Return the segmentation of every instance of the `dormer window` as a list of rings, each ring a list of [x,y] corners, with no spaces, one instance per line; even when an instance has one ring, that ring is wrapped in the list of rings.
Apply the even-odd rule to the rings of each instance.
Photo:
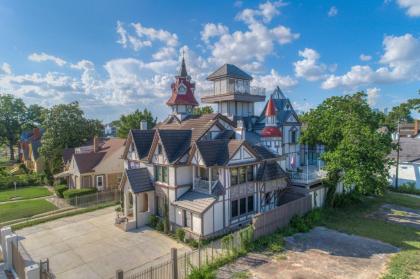
[[[187,87],[183,84],[181,84],[178,88],[178,94],[183,95],[185,95],[187,91]]]

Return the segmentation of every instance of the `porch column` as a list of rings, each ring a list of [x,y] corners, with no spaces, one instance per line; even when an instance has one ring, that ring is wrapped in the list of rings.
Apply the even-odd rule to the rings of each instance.
[[[132,192],[133,200],[133,216],[136,222],[136,229],[137,227],[137,223],[138,207],[138,195],[133,193]]]
[[[209,186],[208,184],[209,190],[209,194],[211,194],[211,189],[212,183],[211,179],[212,181],[212,168],[210,168],[212,167],[208,168],[209,172],[209,182],[208,180]]]
[[[129,200],[128,195],[130,194],[125,188],[124,190],[124,216],[128,216],[128,212],[129,204],[128,206]]]

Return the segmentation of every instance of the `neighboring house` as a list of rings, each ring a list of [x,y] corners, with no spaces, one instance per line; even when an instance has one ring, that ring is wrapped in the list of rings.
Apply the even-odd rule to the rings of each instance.
[[[401,138],[405,138],[403,137],[410,138],[419,138],[420,120],[414,120],[414,122],[410,123],[401,123],[399,126],[399,134]]]
[[[40,155],[39,150],[41,146],[41,141],[43,130],[39,128],[35,128],[31,131],[22,133],[21,138],[19,142],[19,160],[31,171],[39,173],[44,171],[44,161]]]
[[[117,138],[99,138],[95,137],[92,145],[87,145],[71,149],[66,149],[63,153],[63,158],[64,162],[67,162],[65,171],[54,176],[56,178],[65,178],[69,187],[78,189],[95,187],[99,190],[108,190],[117,188],[121,180],[124,163],[122,159],[122,155],[124,150],[124,146],[125,140]]]
[[[398,171],[398,184],[400,185],[406,183],[415,183],[416,188],[420,189],[420,138],[405,138],[401,137],[400,140],[399,166]],[[389,157],[395,162],[391,166],[389,171],[390,177],[390,183],[395,187],[396,173],[397,151],[393,150]]]
[[[118,136],[117,135],[117,127],[115,127],[112,123],[108,123],[104,125],[104,127],[103,131],[104,137],[108,137],[109,138]]]
[[[288,157],[283,154],[283,133],[276,123],[276,110],[274,106],[274,98],[270,98],[268,105],[272,107],[265,113],[264,124],[259,123],[260,132],[252,127],[260,117],[254,115],[254,102],[264,101],[263,90],[250,87],[251,77],[236,66],[228,64],[223,66],[207,78],[214,83],[214,91],[206,94],[202,99],[209,103],[217,103],[220,113],[205,114],[198,116],[192,114],[193,109],[198,105],[194,92],[195,86],[187,72],[183,58],[180,72],[172,86],[172,94],[166,105],[171,107],[172,113],[168,118],[153,129],[130,130],[123,155],[125,168],[120,188],[124,191],[124,217],[117,220],[127,230],[147,224],[149,215],[168,216],[172,228],[183,227],[191,237],[212,237],[248,223],[256,213],[267,211],[284,203],[283,197],[291,188],[289,177],[282,167]],[[290,145],[286,145],[286,150],[293,149],[293,145],[298,145],[296,137]],[[290,120],[299,127],[297,120]],[[286,132],[292,131],[290,127]]]

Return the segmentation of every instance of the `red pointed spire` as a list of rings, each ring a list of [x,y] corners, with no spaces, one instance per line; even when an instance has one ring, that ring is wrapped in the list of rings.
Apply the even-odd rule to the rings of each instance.
[[[267,117],[270,116],[274,116],[276,115],[275,106],[274,102],[270,96],[270,99],[267,105],[266,111],[265,114]]]

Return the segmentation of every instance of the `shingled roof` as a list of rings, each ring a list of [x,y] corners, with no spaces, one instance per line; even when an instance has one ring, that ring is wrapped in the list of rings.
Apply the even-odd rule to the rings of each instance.
[[[175,162],[178,158],[187,152],[191,144],[191,140],[192,132],[191,130],[157,130],[160,138],[168,160],[171,163]]]
[[[210,81],[227,77],[229,77],[247,80],[252,80],[252,76],[251,76],[236,66],[232,64],[225,64],[222,66],[214,72],[207,77],[207,80],[211,80]]]
[[[271,162],[265,162],[261,165],[257,171],[257,181],[268,181],[287,177],[287,175],[280,166],[277,162],[273,161]]]
[[[214,196],[194,191],[188,191],[177,200],[173,202],[173,205],[189,210],[193,212],[201,214],[205,212],[216,200]]]
[[[134,129],[132,130],[131,130],[133,141],[136,147],[137,152],[140,159],[144,159],[148,154],[154,138],[155,130],[146,130]]]
[[[131,190],[135,193],[147,192],[148,191],[154,190],[154,187],[148,171],[147,168],[139,168],[137,169],[127,169],[125,170],[125,174],[130,184]]]
[[[405,138],[401,137],[400,140],[400,152],[399,154],[400,158],[400,162],[416,162],[420,161],[420,139],[416,138]],[[392,159],[396,160],[397,158],[397,151],[393,150],[389,156]]]

